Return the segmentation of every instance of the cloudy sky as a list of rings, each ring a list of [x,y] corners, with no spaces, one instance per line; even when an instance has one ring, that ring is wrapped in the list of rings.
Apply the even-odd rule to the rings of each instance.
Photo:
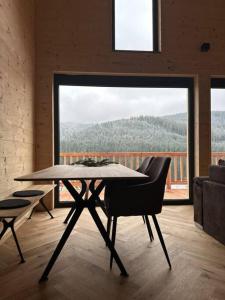
[[[211,92],[211,110],[216,111],[225,111],[225,89],[212,89]]]
[[[62,86],[60,88],[60,122],[67,122],[85,123],[102,122],[124,118],[128,118],[131,116],[148,115],[159,116],[187,112],[187,89],[181,88],[180,89],[174,88],[119,88],[97,87]],[[213,89],[211,96],[211,106],[212,110],[225,111],[225,89]]]
[[[116,0],[115,3],[115,49],[120,50],[142,50],[149,51],[153,50],[152,33],[152,1],[148,0]]]
[[[129,118],[130,116],[149,115],[158,116],[183,112],[187,112],[187,89],[151,88],[138,88],[96,87],[60,86],[60,121],[63,122],[89,123],[100,122],[125,118]]]

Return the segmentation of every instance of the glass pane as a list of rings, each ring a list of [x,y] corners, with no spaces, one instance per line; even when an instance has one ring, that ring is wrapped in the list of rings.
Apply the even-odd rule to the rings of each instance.
[[[60,86],[59,92],[60,112],[60,160],[61,164],[68,164],[75,163],[79,160],[84,159],[91,158],[96,161],[105,159],[122,164],[133,169],[137,169],[140,165],[145,157],[150,156],[171,156],[172,160],[171,166],[167,180],[166,192],[165,199],[189,199],[188,182],[188,149],[187,136],[188,120],[187,116],[188,100],[188,89],[184,88],[143,88],[72,86]],[[60,197],[60,201],[70,200],[71,198],[63,186],[61,186]],[[74,185],[79,191],[80,187],[79,182],[73,182]]]
[[[126,50],[149,51],[153,51],[153,35],[152,4],[152,0],[115,0],[115,50]]]
[[[225,159],[225,134],[224,130],[225,126],[225,89],[211,89],[211,142],[212,154],[211,158],[212,160],[212,164],[217,164],[219,159]]]

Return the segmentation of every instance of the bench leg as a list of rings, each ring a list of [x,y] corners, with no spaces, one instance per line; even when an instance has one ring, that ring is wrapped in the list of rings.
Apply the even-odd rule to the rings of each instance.
[[[9,226],[6,225],[8,224],[3,218],[1,221],[3,224],[3,228],[0,234],[0,241],[2,237],[3,237]]]
[[[31,219],[32,216],[34,211],[34,207],[31,212],[29,217],[27,218],[30,219]]]
[[[21,259],[21,263],[24,263],[25,261],[25,260],[22,253],[18,240],[14,229],[14,226],[11,227],[11,228],[14,239],[19,253]]]
[[[14,218],[9,222],[7,222],[4,218],[2,221],[3,225],[3,229],[0,235],[0,239],[1,239],[9,227],[11,229],[13,237],[15,241],[17,248],[18,251],[21,259],[21,263],[24,263],[25,261],[25,260],[22,253],[17,237],[14,229],[15,218]]]
[[[53,220],[54,217],[53,216],[45,204],[44,205],[43,199],[40,199],[39,203],[40,201],[40,203],[46,211],[50,216]]]

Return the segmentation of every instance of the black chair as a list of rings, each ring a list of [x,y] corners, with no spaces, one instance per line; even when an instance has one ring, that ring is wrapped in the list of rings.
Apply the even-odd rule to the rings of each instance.
[[[137,170],[136,168],[136,171],[144,174],[147,175],[150,173],[151,173],[151,162],[152,162],[154,157],[146,157],[141,164]],[[150,222],[147,215],[143,215],[142,217],[144,222],[144,224],[146,224],[150,240],[151,241],[155,240],[154,239],[154,238],[151,228]],[[107,232],[109,236],[110,234],[112,221],[112,217],[108,216],[107,223]],[[132,179],[132,181],[127,180],[129,181],[123,181],[123,185],[132,185],[140,183],[140,181],[135,181],[135,183]]]
[[[136,171],[137,171],[146,175],[151,171],[150,166],[152,161],[154,157],[146,157],[143,161],[142,163]],[[152,232],[149,220],[147,215],[143,216],[142,215],[143,220],[147,227],[150,239],[150,241],[153,241],[154,237]]]
[[[154,157],[146,157],[141,164],[137,170],[136,168],[136,171],[141,173],[146,174],[148,173],[148,170],[152,161]]]
[[[117,222],[117,218],[121,216],[146,216],[151,215],[163,249],[170,268],[171,268],[171,264],[163,238],[159,225],[157,221],[156,214],[161,213],[164,195],[167,176],[171,160],[169,157],[154,157],[150,165],[150,169],[148,181],[146,182],[135,184],[125,185],[121,182],[106,185],[105,198],[105,205],[108,216],[113,218],[112,241],[114,245],[115,243]],[[110,268],[112,268],[113,257],[111,255],[110,264]]]

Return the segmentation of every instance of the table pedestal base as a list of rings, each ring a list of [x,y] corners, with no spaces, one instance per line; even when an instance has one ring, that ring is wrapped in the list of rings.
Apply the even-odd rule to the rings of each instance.
[[[64,180],[63,182],[66,187],[74,199],[75,200],[76,208],[70,219],[66,228],[58,244],[55,249],[53,254],[40,279],[40,282],[44,281],[48,279],[48,275],[62,250],[66,242],[77,222],[84,208],[87,207],[93,219],[107,246],[110,249],[111,253],[121,272],[121,275],[127,277],[128,275],[125,268],[116,251],[107,233],[95,208],[96,204],[96,198],[98,202],[100,192],[101,192],[105,185],[103,181],[95,188],[93,190],[94,180],[92,186],[92,194],[88,200],[83,200],[81,195],[79,194],[68,180]]]

